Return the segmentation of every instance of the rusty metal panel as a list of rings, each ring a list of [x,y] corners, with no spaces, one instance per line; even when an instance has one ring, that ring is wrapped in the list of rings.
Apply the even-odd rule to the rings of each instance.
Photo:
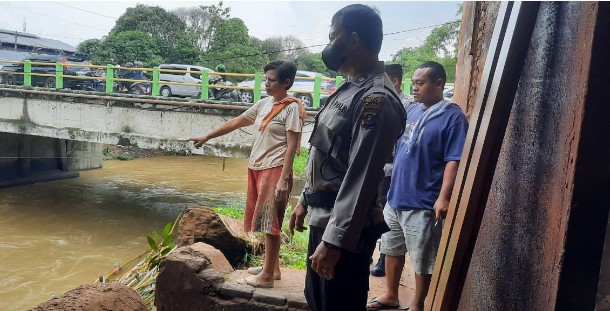
[[[607,229],[603,251],[600,270],[599,283],[598,291],[596,297],[596,310],[601,311],[610,311],[610,230]],[[610,228],[610,216],[608,219],[607,228]]]
[[[597,6],[596,2],[542,2],[539,14],[517,94],[511,112],[482,221],[459,303],[459,310],[554,310],[556,305],[565,241],[574,185],[575,162],[589,75],[590,57]]]
[[[609,276],[603,267],[608,267],[607,257],[603,258],[602,254],[610,205],[610,139],[606,133],[610,133],[610,106],[608,102],[608,74],[610,67],[610,2],[599,2],[592,49],[590,72],[587,88],[587,95],[584,100],[582,123],[577,141],[578,145],[572,202],[570,210],[567,235],[565,244],[557,297],[556,310],[603,310],[603,306],[596,304],[596,293],[604,291],[603,277]]]
[[[500,1],[465,1],[463,9],[462,22],[458,46],[458,59],[456,72],[454,101],[459,104],[470,120],[477,94],[477,90],[481,77],[484,63],[487,57],[496,19],[500,5]]]
[[[478,231],[493,177],[493,173],[519,81],[535,24],[540,3],[536,2],[506,2],[501,5],[492,38],[493,42],[490,47],[480,84],[476,102],[465,143],[447,218],[447,223],[443,228],[443,233],[432,279],[430,296],[428,302],[433,310],[448,310],[456,308],[474,244]]]

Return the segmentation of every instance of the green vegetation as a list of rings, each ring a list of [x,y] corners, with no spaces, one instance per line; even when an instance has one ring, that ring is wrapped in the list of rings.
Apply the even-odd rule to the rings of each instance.
[[[281,266],[293,269],[306,269],[306,261],[308,241],[308,231],[300,232],[295,231],[295,235],[291,237],[288,230],[288,224],[292,211],[292,207],[288,206],[283,222],[283,232],[281,233],[282,241],[280,249],[280,262]],[[244,207],[230,206],[228,207],[216,207],[212,210],[221,215],[241,220],[243,220]],[[257,266],[262,265],[262,254],[251,254],[246,258],[244,260],[244,264],[249,262],[249,266]],[[258,236],[263,237],[263,234],[257,233]]]
[[[111,31],[102,39],[91,39],[81,42],[77,48],[78,52],[88,57],[96,65],[116,64],[123,65],[127,62],[142,61],[146,67],[157,66],[162,63],[198,64],[213,69],[219,62],[224,64],[227,72],[238,73],[249,73],[260,72],[265,64],[272,60],[279,59],[294,60],[299,70],[317,71],[333,78],[339,73],[330,70],[325,66],[321,58],[321,53],[311,53],[302,41],[294,36],[275,36],[263,40],[249,35],[247,27],[242,20],[231,16],[231,9],[221,2],[215,5],[203,5],[192,7],[184,7],[169,11],[157,6],[142,4],[127,9],[125,13],[119,17]],[[409,78],[418,66],[425,61],[432,60],[441,63],[446,69],[449,82],[454,82],[460,19],[434,28],[421,46],[401,48],[394,56],[391,62],[403,65],[405,78]],[[460,3],[456,15],[461,16],[462,7]],[[234,83],[244,78],[229,77]]]
[[[226,207],[217,207],[213,208],[213,211],[218,214],[221,215],[240,220],[244,220],[244,207],[236,206],[230,206]]]
[[[151,235],[147,235],[147,239],[150,249],[132,259],[122,267],[118,262],[113,271],[104,276],[100,276],[97,282],[107,282],[110,277],[121,273],[121,269],[127,267],[137,260],[145,256],[147,256],[141,260],[130,270],[123,275],[117,282],[125,285],[136,291],[142,298],[147,305],[149,310],[153,309],[156,279],[159,273],[159,264],[176,246],[173,240],[174,236],[173,233],[181,217],[186,209],[182,210],[173,223],[168,223],[164,228],[160,236],[155,229]]]
[[[123,65],[128,62],[141,61],[145,67],[153,67],[163,63],[197,64],[213,69],[219,62],[224,64],[227,72],[238,73],[248,73],[261,72],[264,65],[271,60],[284,59],[296,61],[298,69],[320,72],[333,78],[338,73],[328,70],[321,60],[321,53],[311,53],[300,39],[294,36],[276,36],[262,40],[250,35],[243,20],[230,16],[231,9],[221,2],[215,5],[203,5],[191,7],[184,7],[169,11],[157,6],[142,4],[129,8],[117,20],[111,31],[101,39],[88,39],[78,44],[77,51],[88,58],[96,65],[116,64]],[[228,77],[236,83],[244,78]]]
[[[152,252],[147,258],[146,260],[150,268],[154,268],[158,266],[161,261],[165,258],[168,253],[176,247],[176,245],[173,241],[174,236],[172,232],[174,227],[173,227],[172,223],[167,223],[160,236],[155,229],[151,235],[147,235],[147,239],[148,243],[151,248]]]
[[[403,65],[404,78],[409,79],[420,64],[426,61],[435,61],[443,65],[446,71],[447,77],[447,82],[451,83],[455,82],[456,65],[457,61],[458,39],[461,21],[462,19],[434,28],[426,38],[423,44],[418,47],[412,47],[400,49],[394,56],[391,62]],[[462,6],[458,5],[458,15],[461,15]]]
[[[133,160],[134,158],[132,156],[124,154],[119,154],[121,155],[116,156],[116,159],[120,160],[125,161]]]
[[[309,150],[310,149],[304,148],[301,149],[301,153],[299,156],[295,156],[293,167],[294,174],[298,176],[304,176],[306,164],[307,164],[307,161]]]
[[[292,207],[288,207],[283,224],[284,231],[282,233],[282,243],[280,249],[280,261],[283,266],[293,269],[305,270],[306,268],[308,244],[308,231],[298,232],[296,230],[291,238],[288,228],[288,222],[290,218],[290,214],[292,213]]]

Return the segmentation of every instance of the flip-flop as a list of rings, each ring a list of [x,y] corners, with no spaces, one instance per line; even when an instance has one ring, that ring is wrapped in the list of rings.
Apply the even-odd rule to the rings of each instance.
[[[384,303],[383,303],[378,300],[378,297],[374,297],[368,302],[370,303],[366,305],[367,311],[382,310],[407,310],[405,309],[398,309],[401,307],[398,305],[391,305]],[[375,303],[378,305],[374,307],[368,305],[371,303]]]
[[[243,285],[243,284],[251,286],[257,288],[273,288],[274,285],[272,284],[261,284],[254,281],[247,280],[249,279],[247,278],[243,279],[241,279],[236,282]]]
[[[259,267],[252,267],[247,269],[247,271],[249,274],[256,275],[260,274],[262,272],[263,268],[262,266],[257,266]],[[275,277],[277,276],[274,276],[274,280],[281,280],[281,276]]]
[[[262,272],[263,268],[262,266],[257,266],[259,267],[252,267],[247,269],[247,271],[249,274],[256,275],[260,274]]]

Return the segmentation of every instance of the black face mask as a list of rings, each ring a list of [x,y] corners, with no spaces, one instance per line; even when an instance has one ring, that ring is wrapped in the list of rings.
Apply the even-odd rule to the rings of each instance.
[[[341,66],[345,63],[348,57],[343,55],[342,54],[343,50],[343,46],[339,46],[335,47],[330,44],[328,44],[322,52],[322,59],[324,63],[330,70],[334,71],[338,71]]]

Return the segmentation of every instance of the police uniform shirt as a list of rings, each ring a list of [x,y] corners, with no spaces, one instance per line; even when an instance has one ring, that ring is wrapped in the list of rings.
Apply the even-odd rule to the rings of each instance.
[[[407,96],[403,91],[398,94],[398,95],[405,109],[410,105],[414,103],[415,103],[414,99],[411,95]]]
[[[357,252],[363,228],[383,223],[383,214],[381,206],[375,205],[377,188],[383,177],[383,167],[393,150],[395,144],[405,126],[406,114],[405,110],[380,62],[373,73],[354,77],[342,85],[328,100],[325,106],[316,117],[316,123],[310,140],[311,148],[306,169],[306,179],[305,192],[338,192],[333,209],[309,206],[309,224],[315,227],[326,228],[322,240],[346,250]],[[303,194],[299,202],[307,207]]]

